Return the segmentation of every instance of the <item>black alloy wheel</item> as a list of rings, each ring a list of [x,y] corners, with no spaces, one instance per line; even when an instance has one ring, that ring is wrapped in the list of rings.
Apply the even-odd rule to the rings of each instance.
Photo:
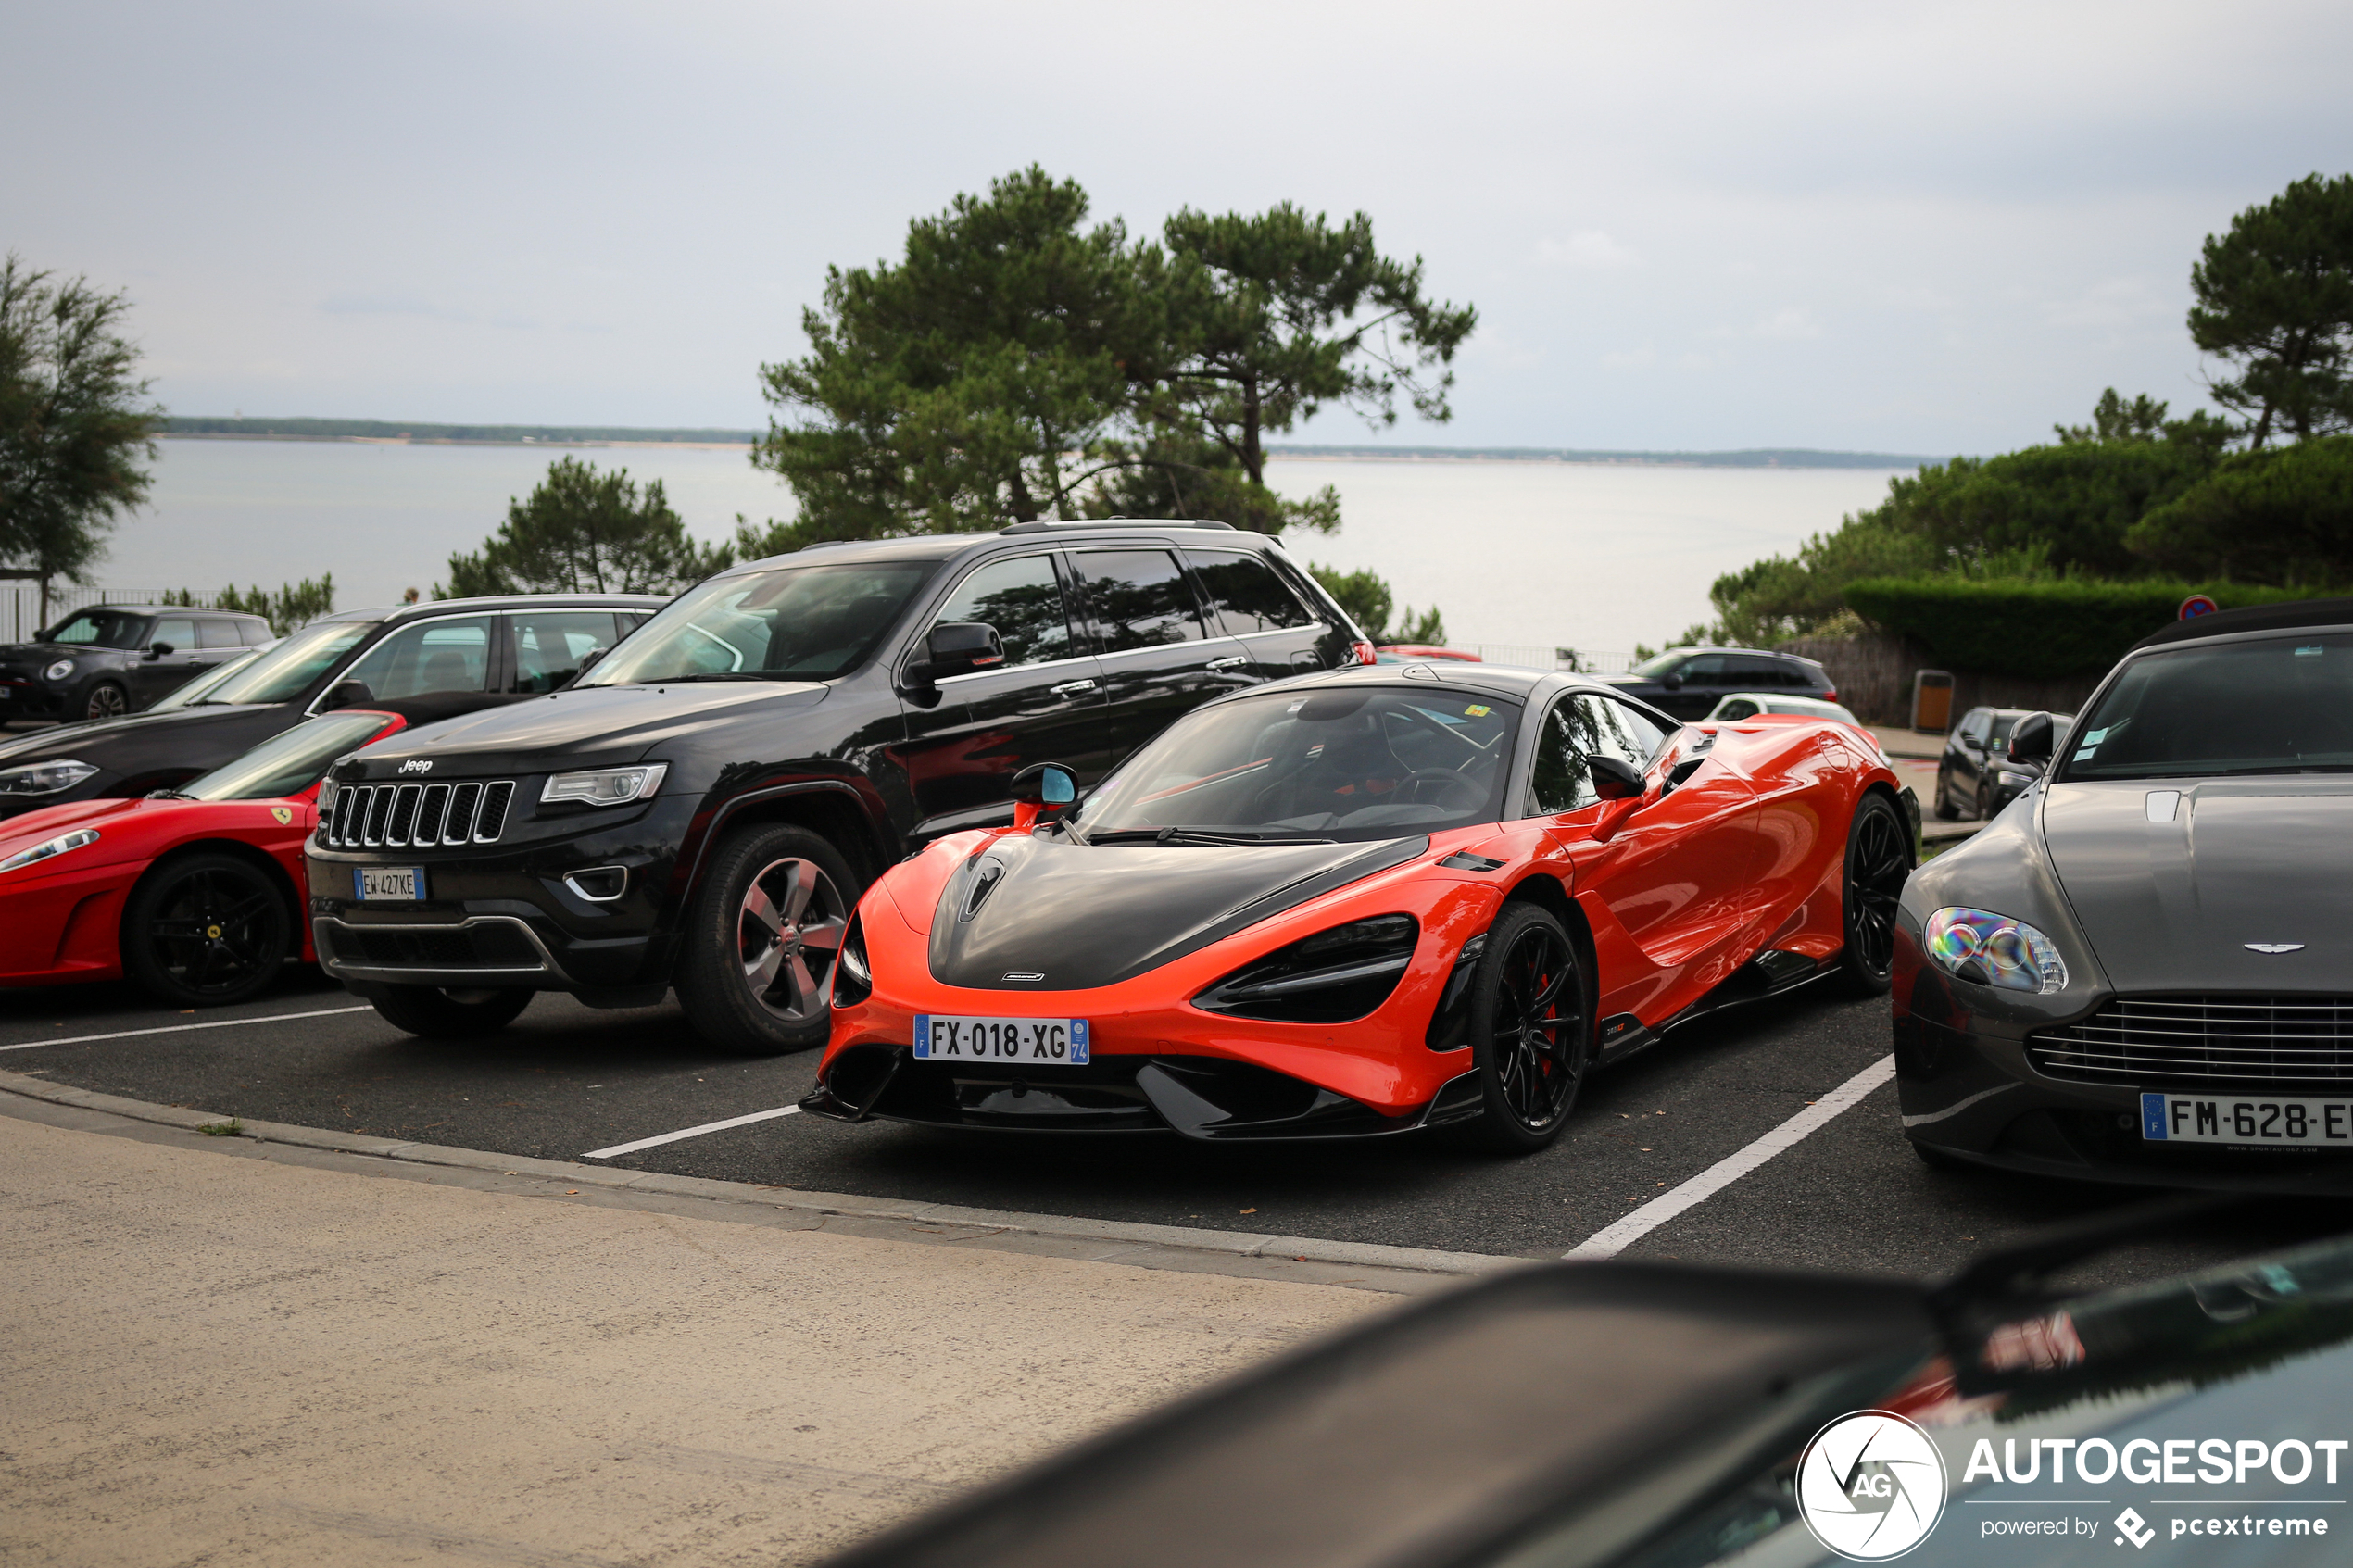
[[[1874,997],[1887,994],[1892,981],[1897,907],[1906,883],[1914,867],[1914,846],[1899,809],[1883,795],[1873,791],[1859,800],[1850,828],[1842,888],[1843,920],[1845,942],[1838,965],[1849,990],[1856,996]]]
[[[268,871],[238,856],[201,852],[165,862],[142,877],[126,907],[120,939],[125,971],[137,985],[159,999],[179,1006],[221,1005],[248,999],[275,979],[293,947],[293,915],[286,896]]]
[[[129,700],[123,686],[110,681],[100,681],[91,687],[85,698],[83,717],[88,720],[103,720],[124,716],[130,709]]]
[[[852,909],[863,886],[842,854],[824,838],[803,827],[778,824],[749,826],[729,836],[716,850],[689,915],[676,981],[680,1003],[698,1033],[711,1045],[740,1055],[773,1055],[823,1047],[830,1030],[831,979]]]
[[[397,984],[384,987],[369,997],[384,1020],[411,1035],[429,1039],[462,1039],[479,1037],[502,1030],[526,1009],[535,994],[531,988],[509,987],[449,988]]]
[[[1516,1155],[1537,1152],[1554,1141],[1565,1125],[1592,1062],[1593,1040],[1584,979],[1576,948],[1558,917],[1535,903],[1508,904],[1491,930],[1473,988],[1471,1035],[1484,1108],[1481,1117],[1466,1128],[1478,1143],[1493,1152]]]

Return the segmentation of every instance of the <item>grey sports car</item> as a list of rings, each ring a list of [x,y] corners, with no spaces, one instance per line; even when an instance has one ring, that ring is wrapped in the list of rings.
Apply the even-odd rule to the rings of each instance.
[[[1896,1067],[1905,1131],[1922,1159],[2109,1181],[2207,1187],[2259,1183],[2316,1192],[2353,1192],[2353,598],[2325,599],[2223,612],[2171,626],[2136,645],[2096,691],[2044,779],[1967,845],[1931,862],[1910,877],[1900,905],[1894,992]],[[2048,755],[2052,726],[2040,713],[2017,724],[2011,754]]]

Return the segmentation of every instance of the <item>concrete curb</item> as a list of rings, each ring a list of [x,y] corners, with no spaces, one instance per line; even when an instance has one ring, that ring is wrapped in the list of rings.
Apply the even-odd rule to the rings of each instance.
[[[940,1204],[781,1188],[502,1154],[239,1118],[240,1135],[258,1142],[493,1173],[541,1177],[588,1186],[751,1205],[812,1216],[952,1227],[977,1233],[1008,1233],[1047,1239],[1403,1271],[1434,1275],[1477,1275],[1526,1265],[1529,1259],[1309,1238],[974,1209]],[[0,1071],[0,1091],[54,1104],[191,1131],[222,1124],[221,1116],[52,1084],[41,1079]]]

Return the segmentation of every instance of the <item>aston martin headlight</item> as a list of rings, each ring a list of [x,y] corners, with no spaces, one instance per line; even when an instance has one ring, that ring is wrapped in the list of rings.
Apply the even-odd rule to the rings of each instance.
[[[62,792],[95,775],[99,771],[98,767],[75,759],[58,759],[0,771],[0,796],[41,796]]]
[[[1948,907],[1932,913],[1925,927],[1925,943],[1931,960],[1951,974],[1972,983],[2029,993],[2050,994],[2065,988],[2069,972],[2055,943],[2034,926],[1996,913],[1962,907]]]
[[[543,786],[541,803],[568,803],[601,807],[623,805],[652,797],[658,790],[666,773],[666,764],[656,763],[628,767],[562,773],[551,776]]]
[[[1365,1017],[1386,1001],[1411,961],[1418,937],[1418,924],[1412,916],[1400,913],[1355,921],[1293,943],[1228,975],[1193,998],[1193,1005],[1208,1010],[1275,1022],[1338,1022]]]
[[[43,672],[44,678],[52,682],[64,681],[71,675],[75,668],[74,661],[70,659],[61,659],[47,666]]]
[[[14,854],[0,861],[0,872],[9,872],[97,842],[101,835],[96,830],[80,829],[58,836]]]

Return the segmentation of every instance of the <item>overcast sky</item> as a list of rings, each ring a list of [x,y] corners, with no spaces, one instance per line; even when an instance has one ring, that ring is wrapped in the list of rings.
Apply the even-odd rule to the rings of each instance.
[[[174,411],[522,422],[758,426],[757,365],[801,352],[800,318],[826,268],[897,254],[908,220],[1029,161],[1083,182],[1101,214],[1149,232],[1176,208],[1367,210],[1386,249],[1424,256],[1435,292],[1480,308],[1449,427],[1403,420],[1387,439],[1416,443],[1660,448],[1792,445],[1937,454],[2012,447],[2084,413],[2104,385],[2200,405],[2199,365],[2182,325],[2200,240],[2299,175],[2353,169],[2344,66],[2353,56],[2353,5],[2324,3],[1599,5],[1483,6],[673,4],[140,5],[12,0],[0,39],[0,246],[131,294],[159,394]],[[1326,416],[1305,435],[1331,443],[1378,439],[1352,418]]]

